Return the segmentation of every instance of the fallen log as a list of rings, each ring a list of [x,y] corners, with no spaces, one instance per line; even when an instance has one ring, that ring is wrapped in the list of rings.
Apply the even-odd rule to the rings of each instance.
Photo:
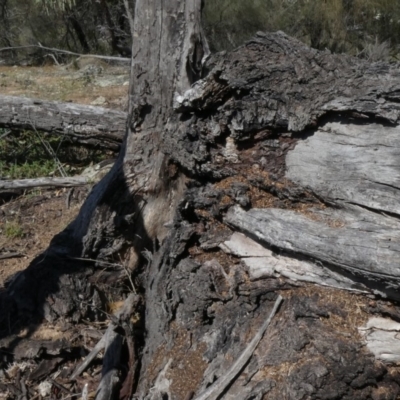
[[[0,96],[0,128],[8,128],[16,130],[33,130],[33,129],[67,136],[71,141],[101,148],[109,149],[117,151],[122,141],[125,131],[127,116],[125,112],[87,105],[67,103],[11,96]]]
[[[31,179],[11,180],[0,180],[0,190],[27,189],[37,188],[42,187],[71,187],[85,185],[85,184],[93,182],[92,178],[81,176],[76,176],[74,177],[53,177],[55,178],[44,177]]]
[[[106,160],[93,166],[90,166],[84,170],[80,176],[66,177],[44,177],[28,179],[12,180],[0,180],[0,193],[12,191],[18,191],[35,188],[46,187],[74,187],[97,182],[113,167],[113,160]]]
[[[25,46],[18,46],[6,47],[0,48],[0,52],[12,51],[15,50],[38,49],[44,50],[48,51],[52,53],[57,53],[64,54],[72,56],[76,56],[84,58],[94,58],[104,60],[125,63],[129,63],[131,58],[107,56],[94,54],[83,54],[70,51],[61,49],[54,48],[38,45],[27,45]]]

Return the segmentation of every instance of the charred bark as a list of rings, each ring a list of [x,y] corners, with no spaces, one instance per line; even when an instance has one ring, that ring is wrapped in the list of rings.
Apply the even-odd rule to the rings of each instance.
[[[45,260],[39,259],[10,284],[9,292],[22,314],[25,309],[41,313],[48,320],[88,318],[95,311],[87,302],[101,297],[98,292],[114,290],[113,296],[124,296],[124,289],[106,286],[109,278],[124,280],[122,267],[104,277],[97,268],[123,258],[144,303],[141,318],[146,334],[134,337],[141,350],[140,368],[134,390],[138,399],[169,399],[204,398],[207,394],[226,399],[396,399],[400,389],[399,369],[389,364],[400,360],[397,334],[400,311],[396,303],[399,282],[398,263],[398,158],[399,86],[398,64],[370,64],[350,57],[315,51],[281,33],[261,34],[234,52],[214,55],[205,69],[202,61],[207,53],[199,22],[200,1],[157,3],[136,1],[135,31],[139,39],[133,59],[127,139],[116,166],[91,193],[77,220],[51,244]],[[259,343],[254,346],[277,299],[279,294],[285,299]],[[246,362],[239,361],[250,347],[252,356]],[[85,267],[84,257],[96,260],[91,268]],[[369,316],[376,314],[386,318],[368,321]],[[73,263],[65,257],[78,256]]]

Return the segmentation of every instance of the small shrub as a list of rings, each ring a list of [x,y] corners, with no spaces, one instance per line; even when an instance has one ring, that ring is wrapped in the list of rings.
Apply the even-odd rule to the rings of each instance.
[[[369,62],[384,61],[388,61],[390,54],[390,44],[386,41],[382,43],[378,42],[378,38],[376,38],[374,43],[366,43],[365,47],[359,56],[366,58]]]

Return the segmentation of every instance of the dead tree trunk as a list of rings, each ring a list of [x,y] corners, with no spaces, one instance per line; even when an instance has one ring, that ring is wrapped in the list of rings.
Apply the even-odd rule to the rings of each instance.
[[[136,5],[128,130],[123,150],[113,170],[95,187],[75,221],[53,241],[48,251],[10,284],[8,291],[22,315],[27,310],[39,313],[48,321],[94,319],[104,297],[127,296],[122,284],[129,268],[131,281],[143,300],[138,309],[145,332],[141,335],[129,322],[113,321],[126,338],[130,372],[122,384],[121,398],[135,391],[138,399],[373,399],[396,399],[400,389],[399,368],[387,364],[400,361],[398,334],[400,310],[391,300],[398,299],[399,269],[398,254],[400,245],[398,200],[400,162],[399,101],[400,81],[397,64],[370,64],[350,57],[315,51],[281,33],[260,35],[230,54],[218,54],[208,61],[204,79],[202,62],[207,52],[200,25],[200,1],[136,1]],[[97,261],[89,268],[82,258],[93,259]],[[105,262],[118,270],[104,271]],[[124,269],[114,265],[124,259]],[[8,345],[13,354],[22,354]],[[368,320],[374,314],[384,317]]]

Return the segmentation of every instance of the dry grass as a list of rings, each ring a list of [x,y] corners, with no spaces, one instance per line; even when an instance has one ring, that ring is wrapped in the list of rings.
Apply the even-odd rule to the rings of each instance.
[[[112,69],[104,71],[102,76],[89,75],[85,76],[77,71],[73,72],[62,66],[22,67],[16,67],[0,66],[0,95],[7,95],[29,97],[55,101],[72,102],[84,104],[90,104],[97,98],[101,96],[105,98],[106,102],[101,106],[118,108],[117,105],[125,100],[128,94],[128,85],[116,84],[104,87],[99,86],[99,80],[104,78],[113,79],[113,74]],[[126,81],[129,81],[129,68],[126,68]]]

